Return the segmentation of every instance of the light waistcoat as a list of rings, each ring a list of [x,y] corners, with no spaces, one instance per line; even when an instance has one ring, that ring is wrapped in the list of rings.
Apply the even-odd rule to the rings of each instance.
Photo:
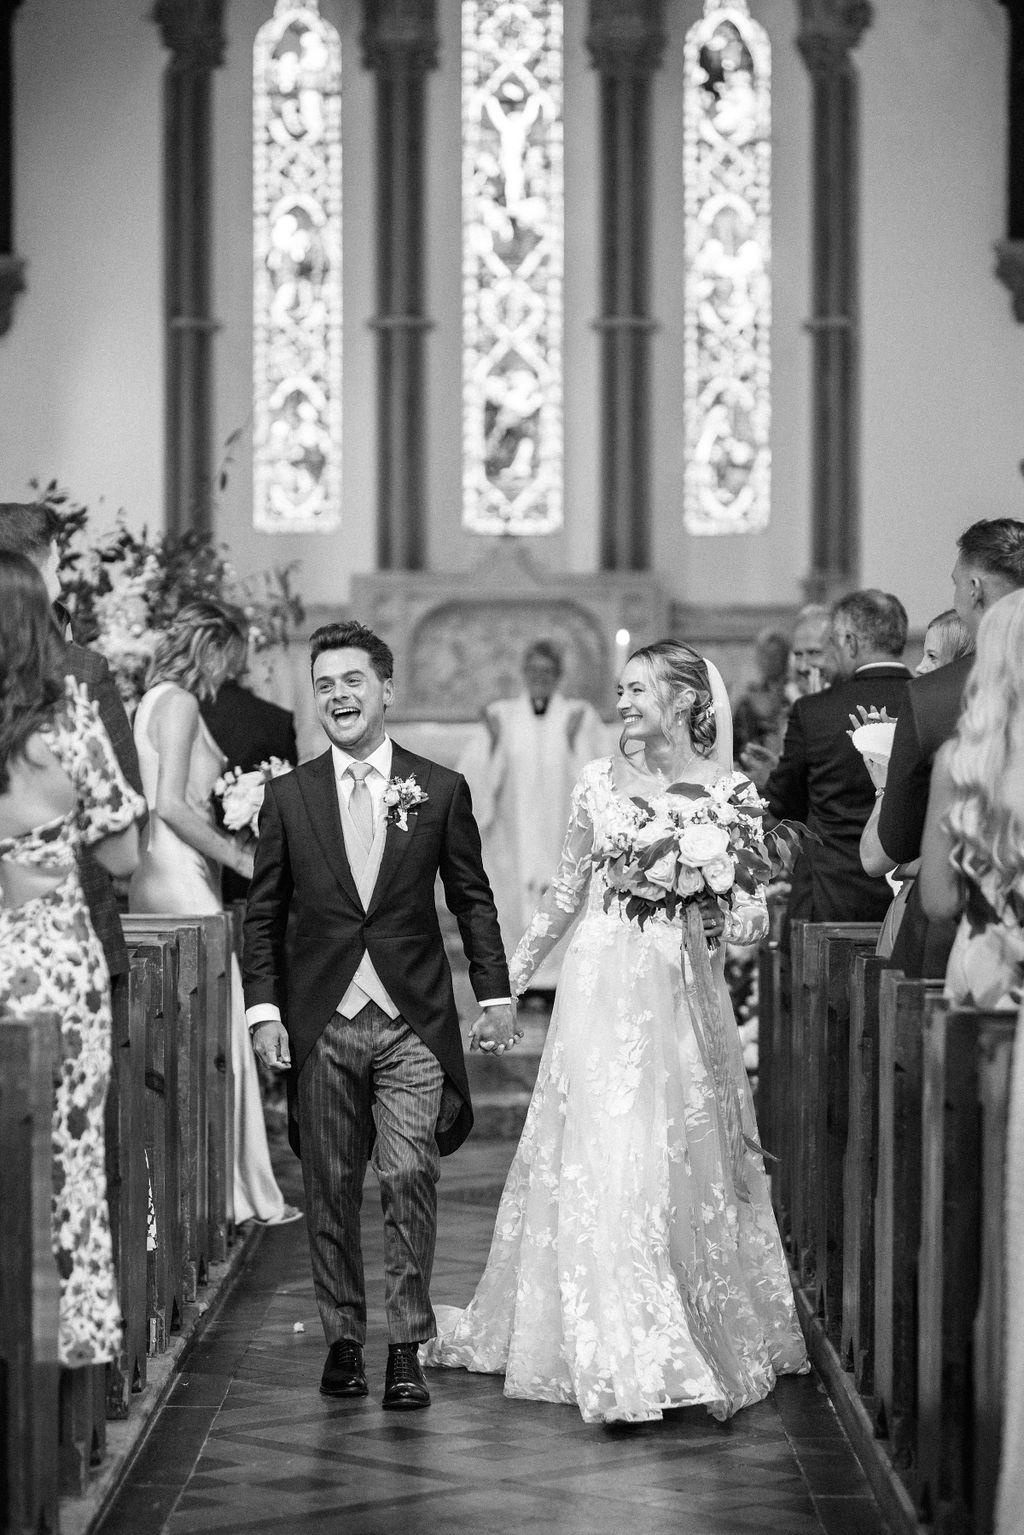
[[[368,909],[377,881],[386,841],[387,824],[385,815],[375,811],[373,842],[364,856],[363,845],[353,822],[340,780],[336,777],[336,787],[346,852],[363,908]],[[369,1001],[373,1001],[391,1018],[397,1017],[399,1012],[376,973],[368,953],[364,952],[356,972],[336,1010],[345,1018],[353,1018]]]

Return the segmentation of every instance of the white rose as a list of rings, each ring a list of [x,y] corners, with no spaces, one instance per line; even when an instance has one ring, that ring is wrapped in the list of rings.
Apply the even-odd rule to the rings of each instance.
[[[400,796],[399,792],[396,788],[390,787],[385,789],[383,797],[383,802],[385,806],[392,807],[397,805],[400,800]]]
[[[735,867],[732,859],[726,856],[715,859],[710,863],[703,866],[703,876],[711,890],[717,894],[724,894],[732,888],[735,877]]]
[[[696,868],[684,864],[680,867],[675,884],[676,891],[681,897],[686,898],[698,894],[701,890],[703,883],[701,875]]]
[[[636,830],[633,840],[637,851],[643,851],[664,838],[666,834],[666,827],[653,820]]]
[[[705,823],[698,823],[682,829],[678,845],[679,855],[682,861],[694,867],[703,867],[716,860],[726,856],[729,846],[728,833],[721,827]]]
[[[675,854],[670,852],[662,856],[651,866],[643,871],[643,876],[646,882],[666,891],[673,889],[676,860]]]

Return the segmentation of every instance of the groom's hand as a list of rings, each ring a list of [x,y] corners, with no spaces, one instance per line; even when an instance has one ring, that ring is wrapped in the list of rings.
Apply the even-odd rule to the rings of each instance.
[[[260,1024],[252,1030],[252,1043],[257,1058],[264,1066],[273,1071],[281,1071],[289,1069],[291,1065],[290,1048],[287,1032],[281,1022],[270,1020]]]
[[[517,1031],[514,1005],[501,1004],[485,1008],[472,1026],[469,1038],[470,1050],[479,1049],[486,1053],[502,1053],[522,1037],[522,1031]]]

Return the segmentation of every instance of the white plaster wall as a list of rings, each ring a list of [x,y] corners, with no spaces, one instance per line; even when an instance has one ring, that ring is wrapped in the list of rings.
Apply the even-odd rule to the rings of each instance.
[[[697,0],[669,0],[669,44],[654,86],[654,271],[653,314],[659,325],[653,340],[654,417],[652,447],[653,563],[657,577],[671,594],[688,602],[719,604],[798,601],[808,556],[810,452],[808,442],[810,393],[808,339],[802,328],[809,306],[810,252],[810,121],[806,73],[794,46],[795,8],[791,0],[755,0],[751,11],[768,32],[773,54],[772,153],[772,515],[769,529],[760,534],[694,537],[683,528],[683,371],[684,237],[682,173],[683,135],[681,92],[685,35],[703,9]]]
[[[162,47],[144,0],[89,0],[89,4],[68,4],[66,0],[32,0],[15,14],[16,122],[16,241],[18,253],[28,259],[27,291],[18,299],[13,327],[0,342],[0,499],[27,499],[29,480],[57,478],[80,500],[93,507],[95,527],[107,526],[122,505],[133,526],[162,520],[163,428],[160,189]]]
[[[993,0],[890,0],[875,7],[875,21],[859,52],[863,110],[863,220],[862,247],[863,356],[863,581],[896,590],[917,628],[949,603],[956,534],[978,517],[1024,516],[1024,496],[1018,464],[1024,454],[1024,329],[1012,319],[1008,293],[993,277],[992,243],[1004,233],[1006,29],[1004,10]]]
[[[216,73],[214,91],[214,312],[221,325],[216,342],[214,432],[215,456],[223,458],[230,435],[243,428],[227,467],[227,486],[218,501],[217,530],[229,546],[238,570],[245,575],[299,560],[296,587],[310,604],[347,602],[352,573],[376,568],[376,456],[374,336],[367,326],[374,313],[373,81],[363,69],[359,41],[361,6],[342,0],[323,0],[320,13],[340,31],[342,55],[343,345],[343,495],[341,525],[335,532],[300,535],[257,533],[252,524],[252,54],[256,32],[274,11],[270,0],[228,0],[225,22],[228,44],[224,66]]]

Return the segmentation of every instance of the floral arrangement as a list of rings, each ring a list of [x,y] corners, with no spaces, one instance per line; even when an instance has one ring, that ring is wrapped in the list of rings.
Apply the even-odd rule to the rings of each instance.
[[[104,654],[126,702],[134,706],[144,690],[146,671],[157,642],[184,603],[201,598],[231,603],[240,608],[249,622],[250,642],[256,653],[287,642],[291,628],[304,620],[302,603],[291,587],[298,561],[242,580],[228,558],[228,550],[206,533],[191,531],[178,535],[136,533],[129,529],[120,513],[113,528],[95,543],[85,543],[90,511],[52,481],[44,488],[33,484],[39,501],[49,506],[61,518],[58,539],[62,594],[72,618],[76,638]]]
[[[806,828],[784,821],[768,832],[763,827],[768,808],[748,780],[726,777],[707,787],[676,783],[655,799],[617,800],[617,818],[603,844],[594,850],[594,863],[606,865],[606,910],[617,900],[626,918],[642,926],[657,913],[672,919],[683,906],[711,898],[726,910],[734,886],[752,897],[770,879],[790,867]]]
[[[236,767],[221,775],[214,784],[213,793],[220,802],[222,824],[231,833],[244,832],[257,836],[260,811],[263,803],[265,786],[267,782],[292,770],[292,764],[274,756],[261,762],[256,769],[245,771]]]
[[[402,832],[408,831],[408,813],[412,809],[428,800],[428,796],[420,787],[412,775],[406,779],[390,778],[384,788],[383,803],[386,808],[386,819],[388,824],[396,824]]]

